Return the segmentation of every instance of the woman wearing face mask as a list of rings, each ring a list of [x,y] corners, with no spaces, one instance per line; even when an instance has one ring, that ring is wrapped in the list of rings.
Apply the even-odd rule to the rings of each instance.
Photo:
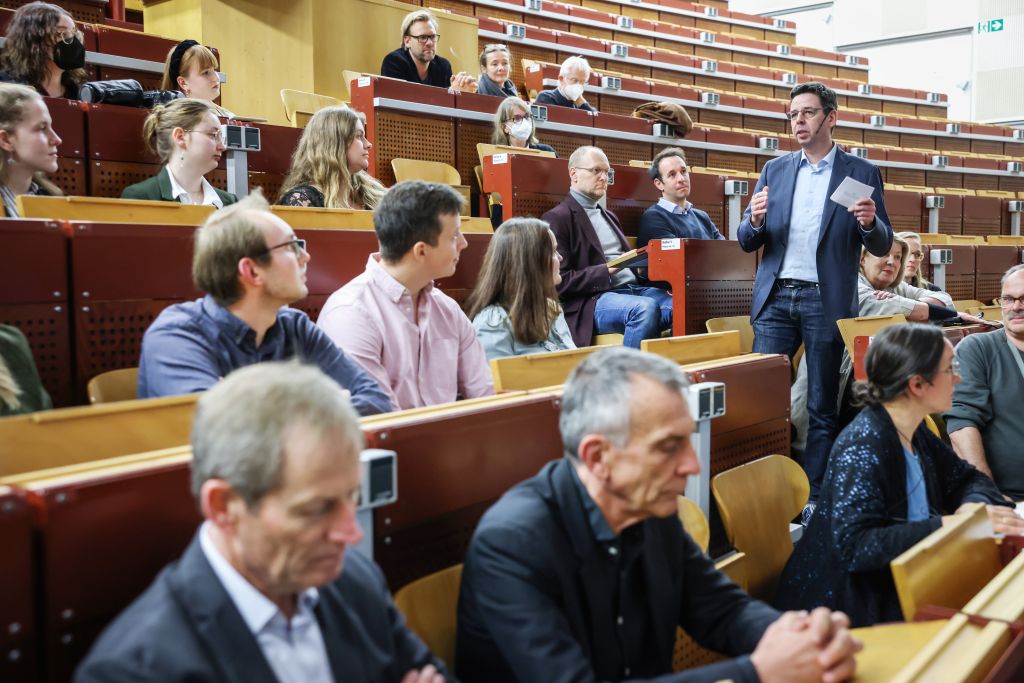
[[[221,85],[218,73],[219,66],[217,58],[211,50],[194,40],[189,39],[181,42],[170,51],[165,62],[165,68],[160,89],[167,91],[180,91],[187,97],[210,102],[216,115],[223,118],[232,118],[234,114],[213,103],[221,94]]]
[[[79,86],[87,80],[84,69],[85,53],[82,36],[70,14],[56,5],[43,2],[32,2],[21,7],[16,11],[8,26],[5,43],[0,59],[0,80],[32,86],[42,95],[79,100]]]
[[[518,92],[513,82],[509,79],[511,59],[510,53],[507,46],[503,44],[491,44],[486,46],[480,56],[481,75],[478,79],[478,94],[505,97],[518,97]]]
[[[292,159],[291,169],[282,186],[286,188],[279,201],[280,205],[367,210],[375,208],[386,191],[385,187],[368,173],[369,152],[373,145],[365,136],[365,115],[342,105],[324,108],[315,113],[304,130]]]
[[[213,187],[203,176],[216,168],[225,148],[218,119],[209,103],[202,100],[182,98],[163,106],[156,106],[144,122],[143,136],[147,146],[165,166],[156,176],[123,189],[122,198],[161,201],[176,201],[184,204],[209,205],[219,208],[238,201],[235,195]]]
[[[549,145],[540,143],[537,139],[527,103],[517,97],[509,97],[504,100],[496,111],[494,123],[494,130],[491,143],[522,148],[527,148],[551,152],[555,152],[554,148]]]
[[[518,217],[507,220],[495,231],[485,255],[476,286],[467,304],[467,310],[488,359],[576,348],[559,303],[555,288],[561,280],[560,271],[561,260],[554,237],[546,222],[539,219]]]
[[[54,132],[49,112],[40,95],[29,87],[15,84],[0,84],[0,194],[2,198],[5,217],[19,218],[15,197],[20,194],[28,194],[54,196],[62,194],[59,188],[47,179],[45,175],[55,173],[58,167],[57,149],[62,139]]]

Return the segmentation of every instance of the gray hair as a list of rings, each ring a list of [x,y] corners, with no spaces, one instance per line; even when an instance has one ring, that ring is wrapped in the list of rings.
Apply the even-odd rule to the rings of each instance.
[[[579,71],[583,72],[584,76],[581,80],[584,81],[588,80],[592,71],[588,61],[583,56],[571,56],[564,60],[560,67],[559,76],[566,76],[572,73]]]
[[[570,156],[568,162],[568,168],[580,168],[579,164],[581,163],[586,155],[592,152],[596,152],[607,158],[607,156],[600,147],[593,146],[582,146],[574,150]]]
[[[1024,263],[1020,264],[1017,264],[1009,268],[1005,273],[1001,279],[1001,286],[1005,286],[1005,285],[1009,278],[1019,272],[1024,271]]]
[[[192,430],[192,492],[198,498],[203,484],[210,479],[223,479],[242,498],[250,509],[256,509],[264,496],[280,486],[287,438],[294,428],[301,428],[341,442],[337,445],[356,461],[364,443],[357,416],[344,390],[316,367],[293,361],[262,363],[237,370],[204,394],[198,403]]]
[[[573,370],[564,386],[559,423],[565,456],[577,459],[580,442],[589,434],[601,434],[619,449],[629,441],[631,428],[631,400],[635,377],[641,376],[656,382],[671,391],[683,392],[690,382],[677,364],[663,357],[626,347],[614,347],[593,352]]]

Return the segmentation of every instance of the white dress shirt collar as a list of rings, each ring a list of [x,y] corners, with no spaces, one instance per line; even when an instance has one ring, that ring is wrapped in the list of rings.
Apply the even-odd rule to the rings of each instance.
[[[167,171],[171,187],[172,196],[182,204],[195,204],[188,191],[180,185],[171,169],[170,164],[165,167]],[[203,198],[200,205],[211,205],[217,208],[223,208],[223,203],[213,186],[204,177],[200,179],[203,192]]]

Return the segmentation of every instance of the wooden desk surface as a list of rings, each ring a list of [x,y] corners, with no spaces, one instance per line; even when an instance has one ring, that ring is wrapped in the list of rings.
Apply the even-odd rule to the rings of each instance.
[[[931,621],[911,623],[894,623],[862,628],[852,629],[851,634],[864,642],[864,649],[857,657],[857,673],[854,683],[883,683],[891,680],[913,657],[922,648],[947,624],[948,620],[940,619]]]

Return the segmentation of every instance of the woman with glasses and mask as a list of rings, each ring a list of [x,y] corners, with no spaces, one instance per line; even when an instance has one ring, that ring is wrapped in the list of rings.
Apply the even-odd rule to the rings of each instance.
[[[80,32],[70,14],[57,5],[43,2],[33,2],[22,6],[17,10],[8,25],[5,44],[0,55],[0,80],[24,84],[35,88],[41,95],[78,100],[79,86],[87,80],[85,72],[85,50]]]
[[[528,103],[517,97],[509,97],[502,101],[496,112],[494,120],[494,130],[492,134],[492,143],[507,146],[555,152],[553,147],[538,141],[530,112]]]
[[[162,106],[156,106],[143,123],[143,137],[146,145],[165,166],[156,176],[125,188],[121,198],[162,201],[176,201],[184,204],[209,205],[219,208],[238,201],[235,195],[213,187],[204,176],[217,167],[225,148],[218,119],[210,103],[203,100],[183,98]]]
[[[916,232],[904,231],[893,234],[895,238],[901,239],[908,244],[908,252],[905,264],[903,281],[912,286],[934,292],[941,292],[942,290],[924,278],[921,271],[924,254],[920,235]]]
[[[278,203],[290,206],[371,210],[375,208],[388,189],[368,173],[369,151],[373,146],[365,134],[365,115],[344,105],[327,107],[316,112],[304,130],[292,158],[291,168],[282,186],[284,190]]]
[[[831,451],[816,509],[782,574],[775,604],[780,609],[810,609],[822,605],[848,613],[853,627],[903,620],[889,565],[894,558],[942,526],[967,503],[984,503],[996,533],[1024,534],[1024,522],[1002,496],[991,479],[960,458],[926,426],[925,416],[950,409],[959,374],[953,348],[937,327],[915,324],[887,326],[873,338],[865,359],[867,381],[856,384],[854,396],[865,408],[839,435]]]
[[[511,58],[509,48],[503,44],[488,44],[480,55],[481,74],[477,80],[478,86],[477,93],[487,95],[502,97],[518,97],[518,92],[514,83],[509,79],[511,64]]]

